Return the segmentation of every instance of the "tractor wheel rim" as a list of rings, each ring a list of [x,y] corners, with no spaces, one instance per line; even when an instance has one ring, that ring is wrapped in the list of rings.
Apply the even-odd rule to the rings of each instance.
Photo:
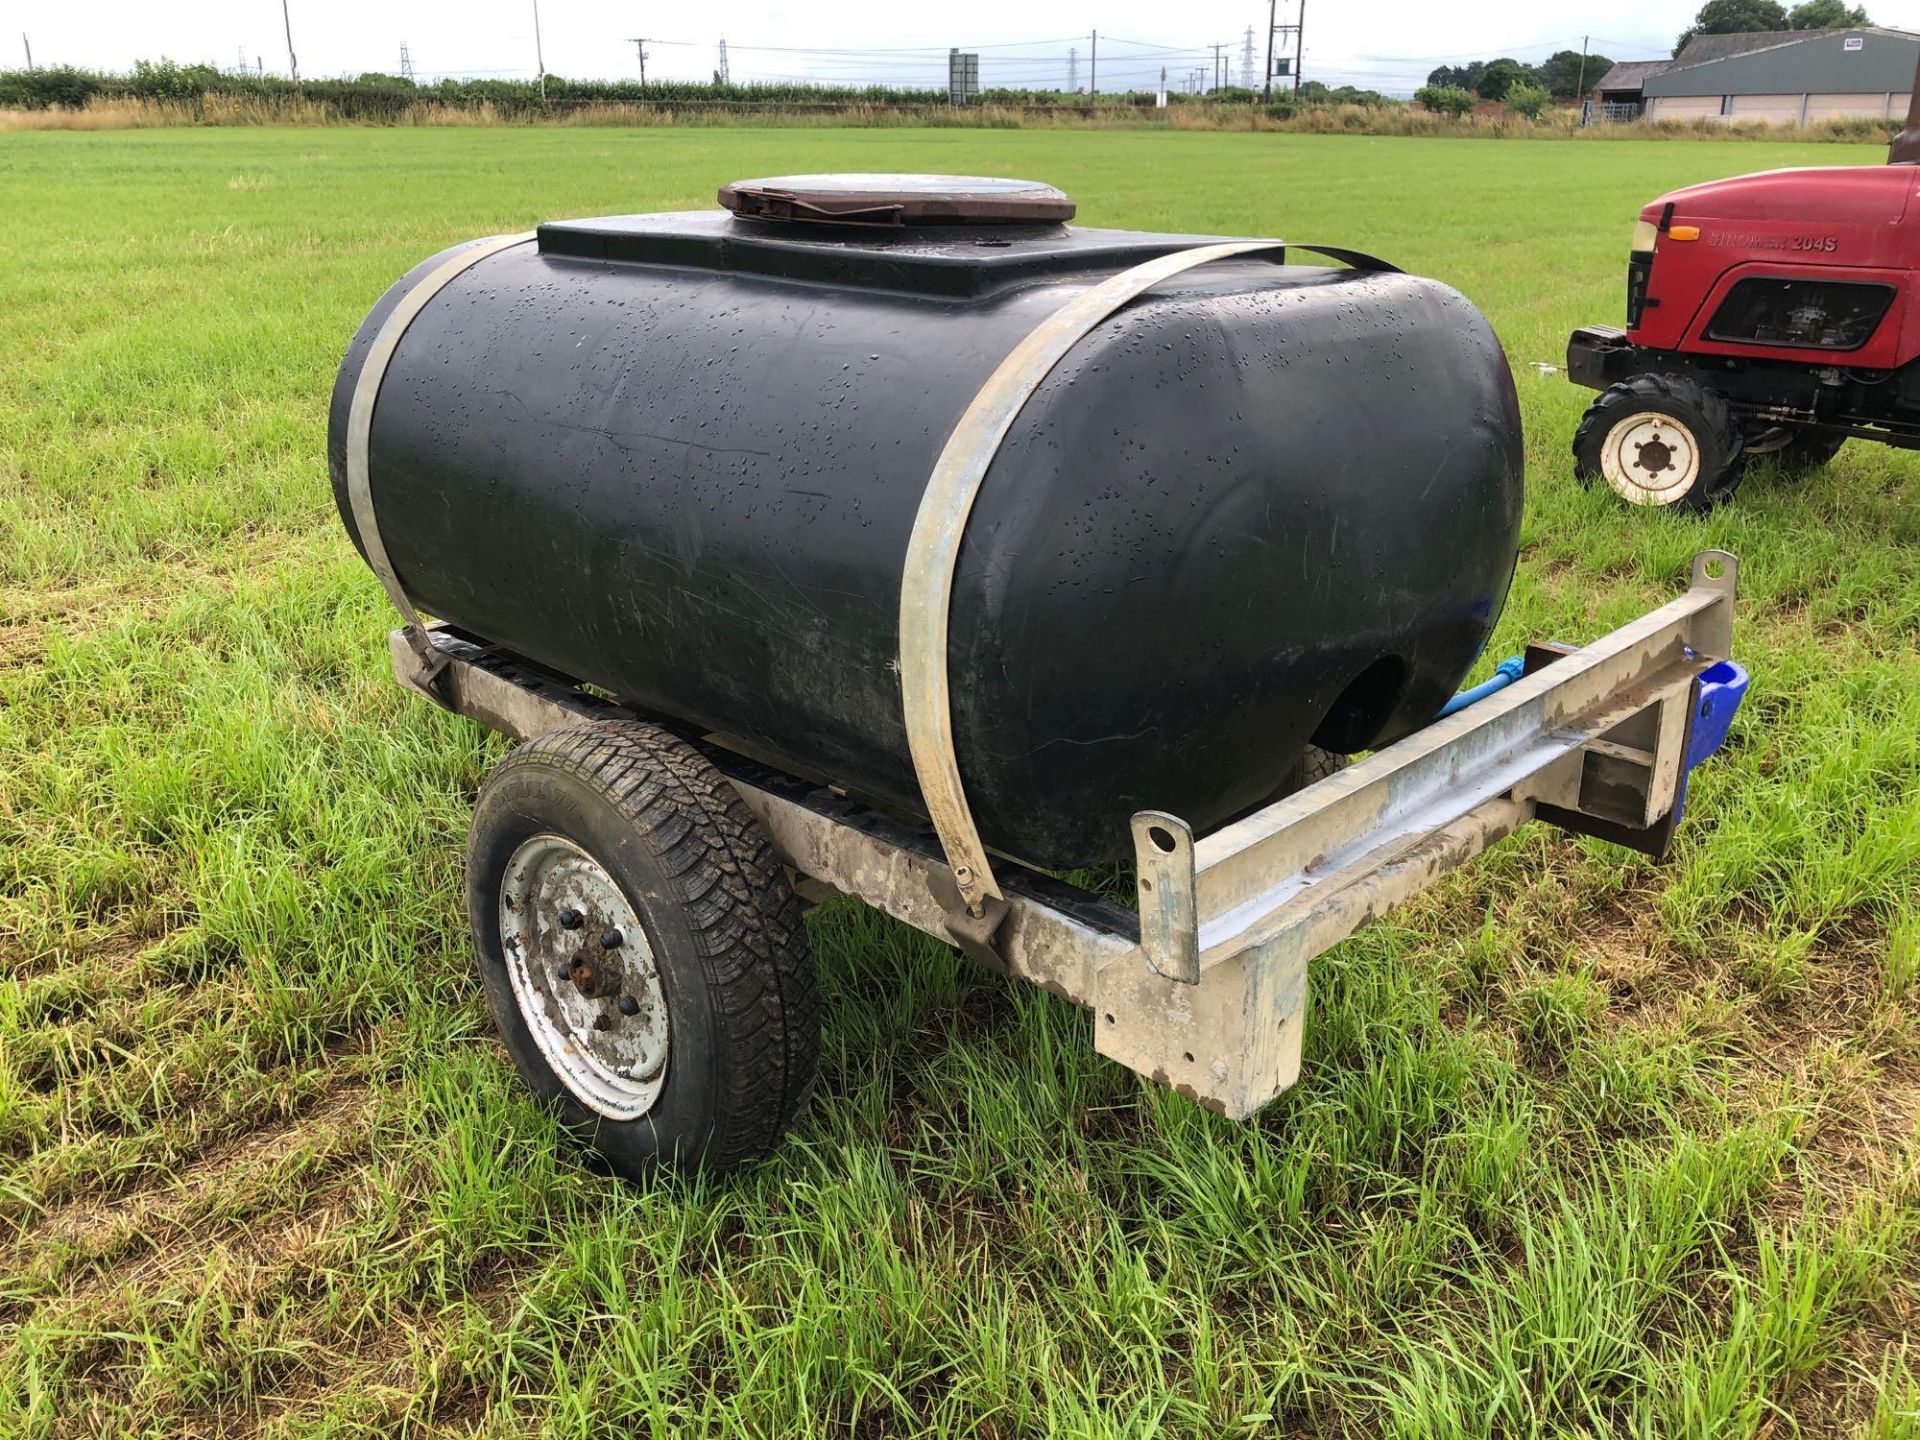
[[[587,1108],[609,1119],[628,1121],[643,1117],[657,1101],[666,1082],[670,1032],[666,1000],[653,950],[634,908],[613,876],[586,851],[558,834],[538,834],[520,843],[508,861],[499,892],[499,922],[506,968],[520,1012],[545,1060],[569,1092]]]
[[[1618,421],[1608,433],[1602,450],[1601,471],[1609,486],[1624,499],[1637,505],[1658,506],[1670,504],[1689,494],[1700,477],[1700,448],[1692,430],[1671,416],[1657,412],[1640,412]]]

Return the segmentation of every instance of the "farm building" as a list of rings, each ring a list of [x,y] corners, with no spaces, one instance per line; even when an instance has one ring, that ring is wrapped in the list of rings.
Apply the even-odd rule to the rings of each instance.
[[[1609,69],[1596,86],[1584,119],[1588,121],[1631,121],[1640,117],[1643,104],[1642,88],[1646,79],[1670,69],[1674,62],[1670,60],[1617,62]]]
[[[1632,120],[1750,119],[1795,124],[1846,117],[1898,117],[1905,114],[1920,53],[1920,34],[1875,27],[1846,29],[1698,35],[1672,60],[1616,64],[1600,81],[1586,110],[1588,120]]]

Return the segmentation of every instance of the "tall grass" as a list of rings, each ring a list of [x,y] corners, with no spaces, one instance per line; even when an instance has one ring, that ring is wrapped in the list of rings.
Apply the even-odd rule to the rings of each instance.
[[[1886,144],[1900,129],[1900,122],[1875,118],[1837,119],[1798,127],[1763,121],[1723,122],[1705,119],[1580,127],[1573,111],[1551,111],[1536,120],[1505,112],[1477,113],[1454,119],[1411,105],[1331,105],[1299,110],[1191,102],[1159,109],[1134,103],[946,106],[865,101],[556,101],[544,107],[522,103],[411,101],[374,116],[289,91],[262,95],[217,93],[178,99],[95,97],[82,105],[0,110],[0,131],[138,129],[195,126],[345,126],[460,127],[541,126],[723,128],[884,128],[1090,130],[1158,130],[1502,139],[1755,141]]]

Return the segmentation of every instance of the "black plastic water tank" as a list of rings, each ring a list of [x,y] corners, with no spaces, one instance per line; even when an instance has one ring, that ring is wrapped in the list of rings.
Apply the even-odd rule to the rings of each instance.
[[[1090,283],[1203,238],[1068,227],[1071,201],[1041,185],[885,176],[739,183],[721,194],[736,210],[554,222],[458,275],[410,323],[382,381],[369,435],[369,482],[383,540],[402,584],[426,612],[633,704],[743,741],[797,769],[911,812],[921,808],[903,726],[898,660],[903,557],[928,476],[958,418],[1020,339]],[[987,472],[957,555],[948,655],[956,755],[981,834],[994,849],[1049,867],[1129,855],[1129,815],[1167,809],[1204,830],[1272,794],[1310,738],[1340,751],[1382,744],[1430,719],[1468,670],[1500,611],[1517,554],[1523,446],[1513,382],[1493,332],[1463,296],[1432,279],[1275,263],[1267,257],[1214,262],[1153,288],[1082,339],[1027,402]],[[351,396],[376,332],[437,256],[383,295],[348,348],[330,411],[330,467],[347,526],[346,433]]]

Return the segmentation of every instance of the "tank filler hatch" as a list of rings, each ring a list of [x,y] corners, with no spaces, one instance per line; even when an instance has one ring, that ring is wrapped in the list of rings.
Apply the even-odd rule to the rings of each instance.
[[[889,227],[1059,223],[1072,219],[1076,208],[1071,198],[1059,189],[1039,182],[1005,178],[922,174],[814,174],[739,180],[719,188],[718,202],[740,220],[779,223],[811,223]]]

